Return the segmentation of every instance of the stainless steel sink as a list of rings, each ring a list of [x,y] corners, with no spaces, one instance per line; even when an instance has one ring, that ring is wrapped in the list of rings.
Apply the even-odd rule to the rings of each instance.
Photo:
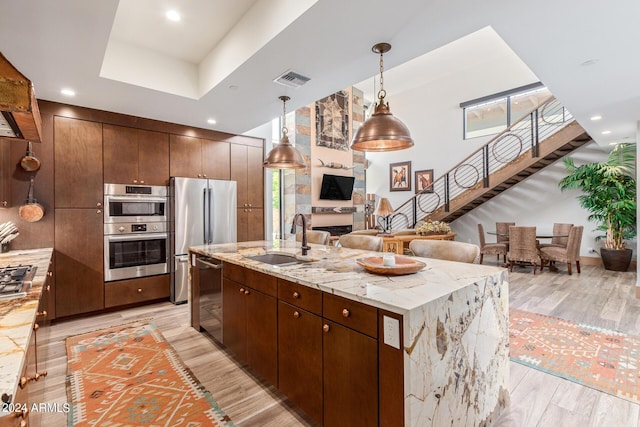
[[[300,260],[296,259],[294,255],[289,255],[269,253],[263,255],[251,256],[245,257],[247,258],[256,261],[279,266],[293,265],[305,262]]]

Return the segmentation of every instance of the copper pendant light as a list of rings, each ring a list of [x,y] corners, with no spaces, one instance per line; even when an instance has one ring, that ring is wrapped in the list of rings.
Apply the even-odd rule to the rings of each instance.
[[[282,136],[280,141],[269,153],[263,163],[264,168],[293,169],[297,169],[306,167],[304,159],[300,152],[293,146],[291,144],[287,135],[288,131],[286,125],[286,103],[290,98],[287,96],[280,96],[279,99],[283,101],[283,119]]]
[[[401,150],[412,147],[414,143],[409,131],[402,121],[393,116],[390,110],[389,105],[384,99],[386,95],[383,85],[383,54],[387,52],[391,49],[391,45],[387,43],[378,43],[372,47],[372,52],[380,54],[380,89],[378,93],[379,99],[374,112],[370,118],[359,128],[354,137],[350,148],[358,151],[375,152]]]

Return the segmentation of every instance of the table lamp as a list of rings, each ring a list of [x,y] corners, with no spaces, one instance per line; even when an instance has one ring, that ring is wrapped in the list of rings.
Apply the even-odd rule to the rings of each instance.
[[[393,213],[393,209],[388,199],[383,197],[379,201],[374,213],[378,218],[378,223],[383,229],[383,233],[387,233],[390,229],[391,216]]]

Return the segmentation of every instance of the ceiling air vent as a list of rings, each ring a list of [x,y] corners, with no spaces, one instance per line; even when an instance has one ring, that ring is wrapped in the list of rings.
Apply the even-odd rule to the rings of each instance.
[[[290,70],[286,71],[286,72],[275,79],[273,81],[282,85],[289,87],[297,88],[303,85],[308,82],[310,78]]]

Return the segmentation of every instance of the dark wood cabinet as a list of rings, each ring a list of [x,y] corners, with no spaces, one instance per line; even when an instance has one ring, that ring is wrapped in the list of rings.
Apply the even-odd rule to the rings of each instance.
[[[247,337],[247,364],[267,381],[272,384],[277,386],[278,382],[277,355],[278,338],[277,335],[277,299],[247,287],[245,292],[246,300],[247,324],[246,339]]]
[[[92,209],[55,209],[55,216],[55,288],[55,309],[57,318],[104,309],[103,260],[103,217],[101,209]]]
[[[224,344],[236,357],[240,362],[246,362],[247,358],[246,329],[246,300],[244,295],[245,287],[240,284],[225,278],[223,281],[222,291],[223,295],[223,334]]]
[[[237,181],[237,203],[238,207],[259,208],[263,208],[264,190],[264,182],[263,151],[262,147],[258,147],[235,144],[231,146],[231,180]]]
[[[171,135],[170,140],[170,176],[217,179],[226,180],[230,180],[230,143],[180,135]]]
[[[264,182],[263,151],[262,147],[233,144],[231,148],[231,180],[237,181],[237,241],[264,240]]]
[[[226,263],[222,270],[224,275],[222,291],[223,317],[223,336],[224,344],[240,361],[245,362],[258,374],[271,383],[277,386],[277,348],[278,344],[277,329],[277,301],[275,297],[275,278],[258,272],[252,272]]]
[[[375,339],[334,322],[325,320],[323,327],[323,378],[324,426],[344,425],[369,427],[378,425],[378,343]],[[403,375],[401,370],[397,375]]]
[[[264,240],[264,209],[260,208],[237,208],[237,242],[260,240]]]
[[[109,183],[160,185],[169,185],[169,135],[165,133],[105,124],[103,130],[104,178],[104,182]]]
[[[323,374],[322,351],[323,344],[322,317],[280,300],[278,304],[278,388],[295,404],[321,426],[323,421]]]
[[[103,201],[103,171],[102,124],[89,121],[56,116],[54,120],[54,157],[55,167],[54,180],[55,208],[101,208]]]
[[[109,308],[124,305],[169,298],[170,290],[170,274],[160,275],[117,281],[105,282],[105,308]]]

